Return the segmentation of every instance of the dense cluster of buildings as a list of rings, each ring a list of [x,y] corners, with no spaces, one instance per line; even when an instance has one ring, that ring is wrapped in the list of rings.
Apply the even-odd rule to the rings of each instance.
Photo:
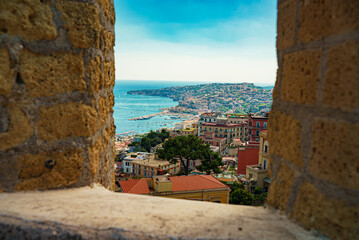
[[[153,147],[150,152],[134,152],[122,153],[121,162],[117,167],[118,171],[118,191],[129,193],[145,194],[195,200],[228,203],[228,186],[236,182],[243,183],[246,190],[252,192],[258,187],[266,191],[270,183],[267,171],[268,163],[266,156],[269,149],[267,138],[267,129],[268,113],[264,112],[253,114],[227,114],[223,115],[219,112],[202,113],[197,122],[184,122],[176,124],[175,128],[170,130],[170,137],[194,135],[201,139],[205,144],[209,144],[211,149],[221,155],[226,168],[224,173],[220,175],[213,174],[207,175],[196,170],[197,166],[201,164],[201,160],[191,160],[188,167],[191,172],[190,176],[176,176],[184,167],[180,161],[173,163],[159,159],[156,153],[156,149],[161,148],[162,144]],[[131,140],[141,142],[141,137],[137,136]],[[199,181],[203,183],[198,185]]]

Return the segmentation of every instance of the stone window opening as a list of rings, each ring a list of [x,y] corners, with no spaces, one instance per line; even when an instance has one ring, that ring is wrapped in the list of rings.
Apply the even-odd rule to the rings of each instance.
[[[89,234],[108,236],[117,232],[98,231],[99,227],[89,224],[85,231],[68,216],[62,216],[67,222],[61,222],[56,211],[63,208],[76,215],[83,216],[79,209],[69,207],[83,201],[97,199],[97,207],[85,209],[102,216],[101,211],[95,212],[98,206],[106,208],[101,199],[126,201],[126,205],[133,210],[144,196],[113,195],[102,188],[113,189],[113,148],[115,132],[112,115],[114,74],[114,61],[113,52],[115,15],[112,1],[29,1],[1,1],[0,22],[8,25],[0,28],[1,39],[0,44],[0,92],[10,123],[1,120],[0,143],[1,172],[0,181],[1,202],[0,215],[15,213],[24,218],[0,218],[8,234],[32,236],[34,227],[44,234],[54,234],[37,228],[40,221],[52,230],[57,229],[39,217],[48,203],[49,192],[56,197],[52,203],[52,223],[65,234],[67,225],[78,236]],[[352,166],[358,157],[355,151],[358,135],[357,117],[358,101],[357,90],[358,65],[358,1],[278,1],[277,46],[278,73],[268,125],[268,140],[271,144],[268,159],[274,163],[270,165],[272,176],[266,205],[279,210],[305,229],[311,229],[328,238],[355,239],[356,235],[356,219],[359,214],[356,195],[358,174]],[[244,230],[247,225],[220,225],[230,216],[214,206],[205,204],[201,206],[203,212],[198,213],[198,205],[189,201],[183,203],[186,215],[211,220],[215,217],[205,213],[217,210],[223,215],[216,215],[216,224],[211,225],[212,234],[230,232],[239,238],[262,237],[259,230],[249,237]],[[292,223],[281,220],[263,208],[260,215],[270,227],[264,228],[263,232],[277,230],[277,234],[287,232],[315,238]],[[221,206],[253,229],[257,229],[246,216],[255,212],[240,206]],[[118,234],[139,234],[130,222],[134,222],[145,229],[156,216],[149,210],[147,222],[138,223],[141,219],[130,218],[124,223],[133,227],[131,231]],[[142,204],[146,206],[168,205],[174,208],[173,202],[162,199],[146,197]],[[31,10],[31,18],[27,29],[19,28],[19,16]],[[190,234],[179,221],[177,235]],[[56,161],[56,165],[51,169],[46,168],[44,163],[50,160]],[[32,192],[36,189],[42,189],[73,188],[64,190]],[[99,184],[104,187],[85,188],[92,184]],[[166,207],[166,211],[176,215],[176,211]],[[57,77],[67,76],[63,81],[56,81]],[[28,215],[22,215],[21,207],[26,209]],[[50,78],[48,71],[51,67],[54,78]],[[147,229],[147,237],[155,233]],[[231,232],[228,227],[235,227],[236,232]],[[343,171],[337,170],[338,161]],[[104,198],[98,198],[95,193],[100,193]],[[38,207],[35,212],[30,203]],[[160,223],[173,222],[169,219]],[[14,5],[17,11],[10,11]],[[28,166],[36,166],[36,171]],[[283,235],[277,238],[288,239]],[[90,217],[84,217],[90,223]],[[72,198],[66,195],[71,192]],[[25,194],[20,191],[30,191]]]

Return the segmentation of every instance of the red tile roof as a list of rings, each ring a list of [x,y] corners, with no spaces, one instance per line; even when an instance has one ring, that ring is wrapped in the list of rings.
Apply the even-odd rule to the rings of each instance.
[[[119,181],[119,183],[124,193],[143,194],[149,194],[150,192],[148,187],[147,180],[152,180],[149,178],[147,179],[140,179],[123,181]]]
[[[228,186],[222,183],[210,175],[194,175],[190,176],[187,176],[169,177],[172,182],[172,192],[179,191],[202,190],[207,189],[224,188],[228,188]]]
[[[210,175],[190,175],[192,176],[187,176],[169,177],[172,182],[172,192],[181,191],[202,190],[211,189],[224,188],[228,188],[228,186],[222,183],[215,178]],[[146,179],[141,179],[122,181],[118,181],[124,193],[141,194],[149,194],[150,192],[147,181],[152,179],[148,178]]]

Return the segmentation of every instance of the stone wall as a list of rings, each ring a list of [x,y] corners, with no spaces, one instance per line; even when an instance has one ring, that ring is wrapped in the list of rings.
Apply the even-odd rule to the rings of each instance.
[[[0,192],[7,192],[40,189],[49,189],[85,186],[97,182],[111,190],[114,185],[113,168],[115,127],[112,115],[114,102],[113,89],[115,76],[113,48],[114,44],[114,27],[115,17],[113,0],[62,1],[58,0],[0,0],[0,150]]]
[[[278,66],[277,79],[273,95],[274,99],[269,121],[269,138],[270,144],[272,184],[268,198],[268,204],[280,210],[306,228],[313,229],[330,238],[351,239],[357,238],[359,231],[359,84],[359,1],[355,0],[342,1],[336,0],[278,0],[277,47]]]

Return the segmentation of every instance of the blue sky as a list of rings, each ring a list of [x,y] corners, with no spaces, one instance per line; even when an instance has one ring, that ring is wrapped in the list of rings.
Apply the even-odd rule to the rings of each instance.
[[[214,82],[253,82],[259,84],[274,85],[277,65],[275,49],[276,13],[276,1],[272,0],[115,0],[116,22],[115,28],[116,36],[115,54],[116,62],[116,79],[133,80],[193,81]]]

